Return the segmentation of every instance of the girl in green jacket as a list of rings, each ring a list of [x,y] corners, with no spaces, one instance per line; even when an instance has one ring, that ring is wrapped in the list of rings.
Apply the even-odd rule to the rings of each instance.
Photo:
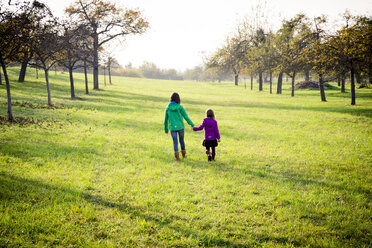
[[[177,134],[178,134],[181,147],[182,158],[186,158],[186,152],[184,140],[184,128],[183,117],[191,127],[194,127],[194,124],[188,116],[185,110],[180,103],[180,98],[179,94],[175,92],[170,96],[170,102],[167,107],[165,111],[165,115],[164,124],[165,133],[167,134],[170,129],[173,142],[175,157],[178,162],[179,160],[179,156],[178,145]]]

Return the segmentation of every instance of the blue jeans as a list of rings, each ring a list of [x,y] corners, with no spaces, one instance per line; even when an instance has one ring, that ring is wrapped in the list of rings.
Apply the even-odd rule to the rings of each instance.
[[[171,135],[173,140],[174,151],[177,152],[178,152],[178,146],[177,133],[178,133],[180,145],[181,145],[181,150],[185,151],[184,134],[184,129],[176,131],[171,131]]]

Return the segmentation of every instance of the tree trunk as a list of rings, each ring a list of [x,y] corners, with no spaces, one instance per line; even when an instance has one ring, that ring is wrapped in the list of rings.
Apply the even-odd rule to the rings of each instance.
[[[342,74],[341,79],[341,93],[345,93],[345,74]]]
[[[70,83],[71,95],[71,99],[75,98],[74,86],[73,71],[72,66],[69,66],[68,70],[69,70]]]
[[[323,74],[319,74],[319,86],[321,98],[322,99],[320,100],[325,102],[326,100],[325,92],[324,87],[324,85]]]
[[[340,75],[338,75],[337,78],[338,87],[342,86],[341,85],[341,82]]]
[[[262,91],[263,89],[263,81],[262,72],[259,72],[259,91]]]
[[[87,64],[85,59],[84,61],[84,67],[85,83],[85,93],[88,94],[89,94],[88,85],[87,69]]]
[[[251,90],[253,90],[253,74],[251,74]]]
[[[103,67],[104,73],[104,84],[106,87],[106,67],[105,66]]]
[[[32,52],[30,53],[26,51],[26,52],[23,53],[23,60],[21,64],[21,68],[19,76],[18,82],[24,82],[26,74],[27,68],[28,63],[33,56],[33,54]]]
[[[38,69],[39,68],[35,67],[35,71],[36,79],[38,79]]]
[[[234,76],[235,86],[238,86],[239,74],[235,74]]]
[[[98,52],[98,34],[95,34],[93,38],[94,38],[93,54],[93,79],[94,89],[97,90],[99,89],[98,75],[99,71]]]
[[[350,75],[351,79],[351,105],[355,105],[356,104],[355,95],[355,88],[354,73],[354,69],[352,64],[351,68],[351,72],[350,70],[351,76]]]
[[[2,78],[1,69],[0,72],[0,85],[2,85]]]
[[[0,55],[0,60],[1,66],[3,70],[4,77],[6,85],[7,95],[8,114],[8,120],[11,122],[15,121],[14,120],[12,110],[11,98],[10,85],[8,76],[4,60],[3,59],[1,52]]]
[[[48,97],[48,105],[52,106],[50,105],[52,105],[51,102],[51,95],[50,91],[49,82],[48,69],[44,69],[45,75],[46,84]]]
[[[294,85],[295,81],[296,71],[293,71],[292,82],[291,97],[294,97],[294,91],[295,83]]]
[[[27,68],[28,62],[28,60],[24,60],[21,65],[21,68],[19,76],[18,82],[24,82]]]
[[[280,72],[278,76],[277,90],[277,94],[281,94],[282,92],[282,86],[283,76],[283,72]]]
[[[310,74],[309,70],[306,70],[305,73],[305,81],[310,81]]]
[[[111,76],[111,67],[109,63],[108,67],[109,78],[109,82],[111,86],[112,85]]]
[[[362,83],[361,76],[359,71],[355,71],[356,82],[359,84],[361,84]]]
[[[269,77],[270,87],[270,94],[272,94],[272,71],[270,69],[269,73]]]

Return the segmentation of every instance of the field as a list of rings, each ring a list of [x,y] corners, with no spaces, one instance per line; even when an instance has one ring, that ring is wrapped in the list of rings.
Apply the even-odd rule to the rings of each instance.
[[[230,83],[187,82],[113,77],[113,85],[104,86],[101,79],[100,90],[84,94],[83,75],[75,74],[78,99],[70,100],[68,74],[51,72],[51,94],[56,107],[48,108],[45,84],[43,77],[36,80],[33,70],[29,72],[25,83],[11,82],[14,114],[19,123],[10,125],[2,119],[0,126],[0,247],[218,247],[371,247],[372,234],[371,199],[372,175],[372,89],[357,89],[357,106],[350,106],[350,93],[342,94],[337,86],[326,91],[327,102],[321,102],[318,90],[297,90],[292,99],[287,83],[282,95],[268,94],[268,85],[264,84],[264,92],[258,92],[256,83],[253,91],[241,85],[237,87]],[[188,158],[177,163],[173,156],[171,136],[165,134],[163,126],[164,110],[173,91],[179,92],[182,104],[195,125],[201,125],[207,107],[214,109],[221,133],[221,142],[217,148],[216,162],[208,162],[202,145],[203,132],[193,132],[186,124],[185,137]],[[0,85],[0,116],[6,117],[6,86]],[[12,68],[10,73],[12,80],[17,78],[18,68]]]

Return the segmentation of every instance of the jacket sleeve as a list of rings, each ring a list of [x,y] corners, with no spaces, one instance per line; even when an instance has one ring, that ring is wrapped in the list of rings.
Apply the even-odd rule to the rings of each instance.
[[[215,134],[217,139],[220,139],[220,135],[218,127],[218,124],[216,120]]]
[[[191,127],[194,127],[194,125],[190,118],[188,116],[184,108],[181,106],[181,110],[180,112],[183,117]]]
[[[200,125],[202,126],[197,127],[193,127],[193,131],[199,131],[204,129],[204,120],[202,124]]]
[[[165,111],[164,126],[164,131],[167,133],[169,131],[168,124],[168,117],[167,108]]]

